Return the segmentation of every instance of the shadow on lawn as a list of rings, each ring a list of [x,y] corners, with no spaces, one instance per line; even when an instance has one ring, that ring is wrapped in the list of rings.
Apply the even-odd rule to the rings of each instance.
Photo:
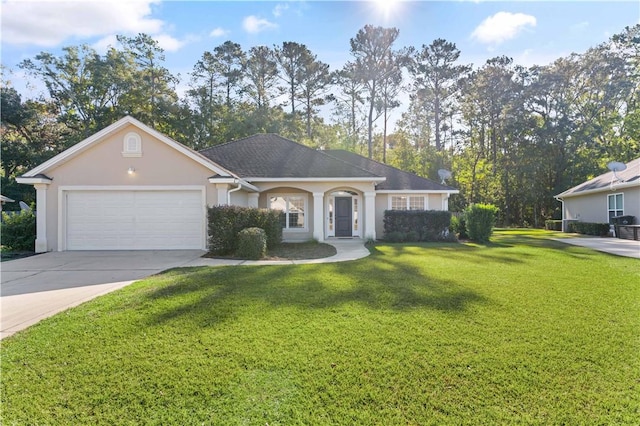
[[[207,267],[178,269],[165,272],[173,275],[173,284],[156,290],[147,296],[152,299],[163,299],[168,302],[165,308],[152,314],[149,322],[158,323],[181,319],[188,315],[190,320],[201,326],[212,325],[226,320],[240,313],[258,315],[265,305],[275,307],[296,307],[310,309],[331,309],[350,304],[359,304],[371,309],[395,311],[417,309],[430,309],[452,313],[463,312],[470,304],[486,302],[484,297],[449,280],[429,276],[428,269],[416,266],[393,254],[380,252],[375,249],[373,255],[361,261],[316,265],[246,266],[211,268]]]

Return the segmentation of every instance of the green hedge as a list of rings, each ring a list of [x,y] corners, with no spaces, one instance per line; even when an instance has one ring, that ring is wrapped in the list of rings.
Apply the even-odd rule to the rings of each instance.
[[[260,228],[265,231],[267,248],[272,248],[280,244],[282,240],[282,226],[280,222],[280,211],[233,206],[215,206],[208,209],[209,250],[212,254],[221,255],[226,255],[235,253],[238,248],[238,233],[244,229],[254,227]]]
[[[562,231],[562,220],[546,220],[545,222],[545,226],[546,230],[555,231]]]
[[[466,223],[466,228],[470,239],[477,242],[484,243],[488,242],[493,231],[498,211],[496,206],[488,204],[475,204],[470,206],[466,209],[464,214]]]
[[[0,233],[0,243],[7,249],[13,251],[34,251],[36,235],[36,216],[32,210],[24,210],[14,213],[2,212],[2,223]]]
[[[588,235],[599,236],[607,236],[611,226],[607,223],[600,223],[578,222],[571,222],[568,227],[568,231],[570,232]]]
[[[406,241],[410,242],[419,241],[441,241],[450,239],[449,234],[449,228],[451,221],[451,213],[448,211],[438,211],[432,210],[428,211],[410,210],[386,210],[384,213],[384,228],[385,240],[396,242]]]
[[[466,225],[466,221],[463,214],[459,216],[452,216],[451,219],[450,231],[460,239],[468,239],[469,237],[467,233]]]
[[[265,231],[260,228],[253,227],[244,229],[238,233],[238,248],[236,252],[236,256],[245,259],[257,260],[266,256],[267,246],[267,240]]]

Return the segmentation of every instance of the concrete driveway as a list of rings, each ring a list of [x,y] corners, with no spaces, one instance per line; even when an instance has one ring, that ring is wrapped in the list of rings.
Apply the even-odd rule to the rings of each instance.
[[[52,252],[1,263],[0,290],[0,338],[4,338],[45,318],[96,297],[123,287],[135,281],[174,267],[184,266],[201,257],[206,252],[198,250],[182,250],[178,251],[106,251]]]

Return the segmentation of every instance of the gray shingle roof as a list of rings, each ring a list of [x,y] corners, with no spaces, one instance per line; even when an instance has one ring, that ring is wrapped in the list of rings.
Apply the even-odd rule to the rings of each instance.
[[[558,195],[558,197],[563,197],[579,195],[584,192],[591,191],[606,190],[610,188],[612,183],[622,184],[621,183],[634,185],[634,183],[640,185],[640,157],[625,164],[628,167],[623,171],[616,173],[619,180],[617,182],[615,179],[614,173],[610,171],[569,189]]]
[[[215,146],[199,151],[203,155],[242,178],[367,178],[380,176],[371,172],[290,140],[274,134],[257,134],[246,138]]]
[[[199,151],[206,157],[242,178],[358,178],[385,177],[386,181],[378,183],[376,190],[414,190],[437,191],[456,191],[456,189],[369,159],[354,153],[342,150],[334,150],[318,151],[275,134],[258,134],[246,138],[215,146]]]
[[[439,183],[396,168],[367,158],[351,152],[342,150],[327,150],[326,153],[330,156],[350,163],[367,170],[377,175],[387,177],[386,181],[379,183],[376,188],[378,190],[417,190],[440,191],[456,191],[456,189]]]

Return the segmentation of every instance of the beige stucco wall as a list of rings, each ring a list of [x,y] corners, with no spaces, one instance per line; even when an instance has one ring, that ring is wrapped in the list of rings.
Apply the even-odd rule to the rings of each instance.
[[[640,223],[640,186],[633,188],[627,188],[616,191],[599,192],[575,197],[568,197],[564,199],[564,219],[577,220],[584,222],[605,223],[609,222],[608,213],[608,195],[613,194],[624,194],[624,215],[631,215],[636,217],[636,223]]]
[[[412,194],[400,193],[379,193],[376,197],[376,235],[378,239],[384,238],[384,211],[390,209],[390,201],[392,196],[401,195],[428,196],[428,210],[443,210],[443,198],[448,195],[439,193],[435,194],[411,193]]]
[[[58,250],[58,217],[60,188],[80,187],[91,188],[109,187],[128,188],[198,186],[205,188],[207,206],[218,204],[216,186],[208,183],[208,178],[216,173],[164,143],[132,126],[128,125],[61,165],[44,172],[52,181],[47,190],[47,250]],[[132,131],[140,135],[142,140],[142,157],[126,157],[122,156],[124,135]],[[127,173],[129,167],[135,168],[135,173],[131,175]]]

